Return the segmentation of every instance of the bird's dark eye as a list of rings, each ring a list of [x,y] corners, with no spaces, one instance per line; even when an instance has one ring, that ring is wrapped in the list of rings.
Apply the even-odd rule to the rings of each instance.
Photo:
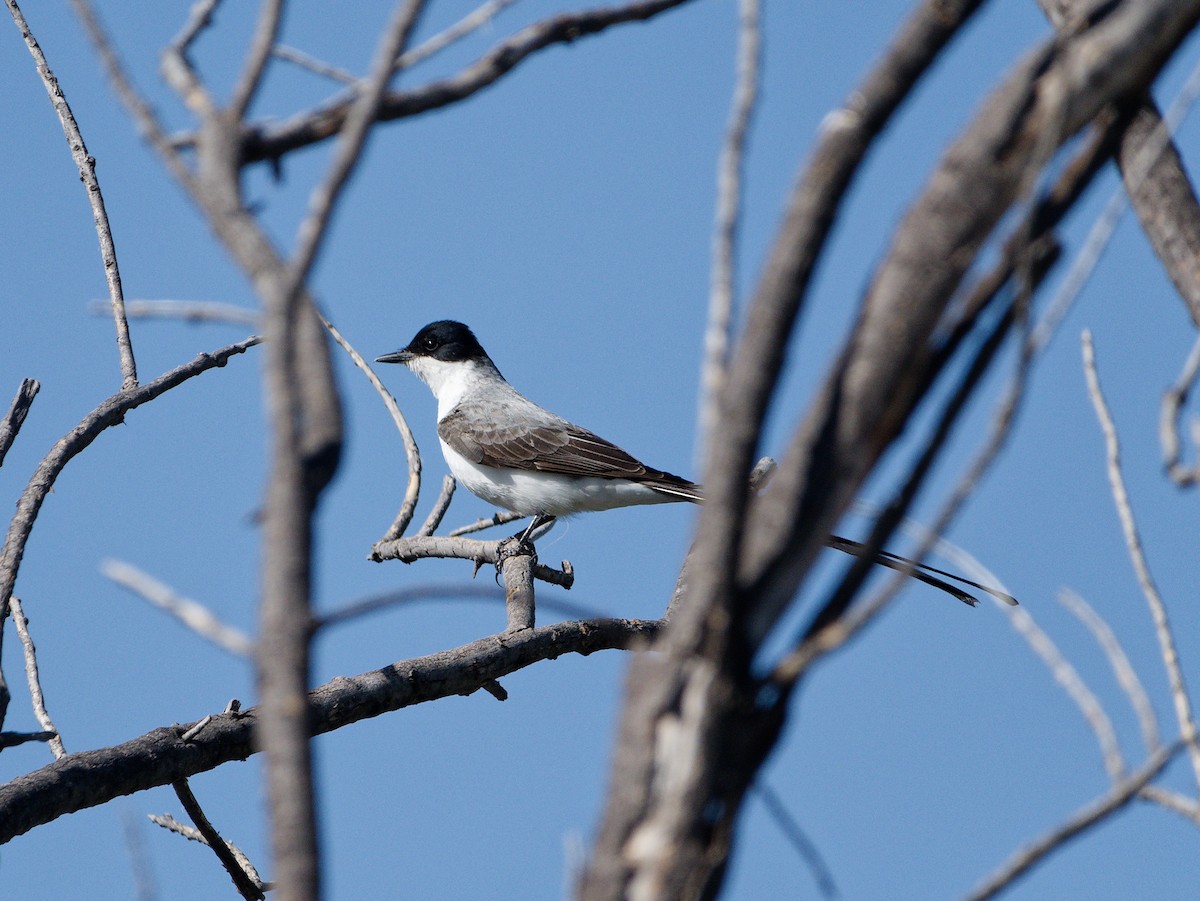
[[[435,350],[439,346],[439,342],[435,335],[427,335],[423,340],[423,346],[428,350]]]

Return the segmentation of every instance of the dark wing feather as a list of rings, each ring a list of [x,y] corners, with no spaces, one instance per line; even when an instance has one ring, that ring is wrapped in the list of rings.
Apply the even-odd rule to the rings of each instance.
[[[439,422],[438,431],[442,440],[467,459],[482,465],[568,475],[632,480],[695,500],[700,498],[699,488],[688,480],[647,466],[617,446],[587,430],[562,420],[530,421],[520,424],[484,423],[457,407]]]

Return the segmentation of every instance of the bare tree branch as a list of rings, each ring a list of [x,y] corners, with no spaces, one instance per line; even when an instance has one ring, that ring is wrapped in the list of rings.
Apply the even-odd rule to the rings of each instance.
[[[2,466],[5,457],[25,420],[34,400],[40,388],[40,383],[33,379],[23,379],[6,415],[0,422],[0,466]]]
[[[530,56],[548,47],[598,33],[614,25],[647,20],[692,0],[641,0],[622,6],[601,8],[556,16],[528,27],[498,45],[478,60],[454,76],[419,88],[391,93],[383,97],[377,121],[390,121],[412,116],[458,102],[495,83]],[[330,138],[340,133],[353,102],[353,97],[340,97],[324,107],[303,113],[283,122],[252,126],[242,135],[242,158],[247,162],[278,159],[289,152]],[[198,139],[196,135],[183,135],[174,139],[173,146],[181,148],[193,145]]]
[[[150,814],[146,817],[157,826],[179,835],[191,841],[206,845],[210,844],[209,840],[200,830],[176,820],[168,814],[160,815]],[[225,845],[234,858],[252,882],[266,890],[270,890],[270,885],[262,879],[249,859],[241,849],[226,840]]]
[[[62,89],[15,0],[5,0],[12,16],[20,31],[60,121],[89,200],[99,243],[116,331],[122,374],[122,390],[135,388],[138,382],[137,371],[125,313],[120,274],[112,233],[95,169],[95,161],[88,152],[82,135]]]
[[[213,301],[161,300],[138,300],[126,300],[125,308],[128,318],[166,318],[181,319],[189,323],[218,322],[256,328],[261,327],[261,316],[257,311],[233,304]],[[94,301],[89,307],[89,312],[101,312],[102,308]],[[104,303],[103,310],[108,308]]]
[[[1198,337],[1189,353],[1182,370],[1174,385],[1165,392],[1161,403],[1159,432],[1167,474],[1175,484],[1181,487],[1189,487],[1200,480],[1200,463],[1188,468],[1181,463],[1180,421],[1183,409],[1200,373],[1200,337]],[[1193,426],[1193,436],[1198,431]]]
[[[284,5],[283,0],[264,0],[260,9],[260,15],[242,73],[234,89],[228,108],[228,115],[235,121],[240,121],[245,117],[262,82],[265,71],[280,30]]]
[[[1136,576],[1150,611],[1168,680],[1181,738],[1188,750],[1198,787],[1200,787],[1200,745],[1197,741],[1197,729],[1176,646],[1165,605],[1147,563],[1120,466],[1120,447],[1116,428],[1100,385],[1090,331],[1085,331],[1081,339],[1084,369],[1090,396],[1105,439],[1108,477],[1113,498]]]
[[[246,857],[224,840],[208,819],[185,778],[173,779],[172,786],[185,811],[196,827],[205,844],[211,848],[233,882],[235,888],[241,896],[249,901],[265,901],[264,884]]]
[[[393,710],[450,696],[470,694],[484,685],[532,664],[571,653],[585,654],[648,644],[660,627],[657,621],[603,619],[563,623],[485,638],[457,648],[400,662],[358,676],[338,678],[308,693],[311,733],[317,736]],[[63,815],[109,802],[115,798],[191,776],[257,753],[258,708],[214,716],[206,729],[188,743],[179,738],[188,729],[183,725],[159,728],[135,740],[103,749],[79,752],[0,786],[0,844]]]
[[[26,673],[34,714],[45,733],[51,733],[52,737],[48,739],[51,750],[56,760],[66,756],[66,751],[59,732],[47,710],[41,685],[35,646],[28,629],[29,622],[25,614],[18,597],[14,596],[10,599],[12,617],[23,647]]]
[[[443,478],[442,488],[436,501],[425,521],[417,532],[417,537],[428,537],[433,535],[444,517],[453,498],[456,486],[456,479],[451,475],[447,474]],[[400,535],[391,536],[391,529],[387,535],[393,538]]]
[[[704,342],[704,355],[700,386],[699,445],[701,455],[706,455],[718,423],[717,404],[719,393],[726,377],[733,322],[737,236],[741,206],[741,183],[749,128],[757,99],[761,49],[760,0],[740,0],[737,63],[737,77],[725,139],[718,165],[717,202],[713,231],[709,305]]]
[[[1156,777],[1181,748],[1180,742],[1161,748],[1138,770],[1095,801],[1081,809],[1063,824],[1021,850],[979,886],[964,897],[963,901],[985,901],[1009,886],[1053,852],[1137,798],[1141,790]]]
[[[103,575],[173,617],[191,631],[225,651],[236,656],[247,658],[254,654],[254,641],[240,630],[223,622],[210,610],[198,602],[186,597],[129,563],[115,560],[104,560],[99,567]]]
[[[1116,677],[1138,718],[1146,751],[1152,752],[1161,745],[1156,717],[1152,705],[1138,676],[1123,648],[1108,623],[1076,592],[1065,589],[1059,592],[1058,600],[1088,628],[1104,652]]]
[[[1136,112],[1127,125],[1117,152],[1117,163],[1125,180],[1126,190],[1147,236],[1187,306],[1195,323],[1200,326],[1200,208],[1177,147],[1169,137],[1177,126],[1165,123],[1148,91],[1138,100]],[[1038,0],[1047,17],[1059,32],[1066,33],[1076,28],[1091,11],[1087,0]]]

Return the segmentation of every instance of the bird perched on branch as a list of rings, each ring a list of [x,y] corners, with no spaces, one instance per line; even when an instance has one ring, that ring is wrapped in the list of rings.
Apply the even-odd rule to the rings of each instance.
[[[466,324],[443,319],[423,327],[404,349],[376,358],[379,363],[402,363],[430,387],[437,400],[438,434],[444,458],[456,480],[487,503],[534,519],[521,538],[557,517],[627,506],[687,501],[700,504],[704,499],[701,487],[677,475],[649,467],[613,443],[533,403],[510,386]],[[937,576],[953,579],[1017,603],[1008,596],[957,576],[883,551],[871,557],[877,563],[904,571],[973,605],[975,597]],[[865,545],[833,535],[828,545],[859,557],[866,553]]]

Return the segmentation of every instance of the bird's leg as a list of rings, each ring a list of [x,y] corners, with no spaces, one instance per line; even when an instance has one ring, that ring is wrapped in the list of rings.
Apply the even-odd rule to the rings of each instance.
[[[536,514],[524,531],[515,536],[522,545],[528,544],[532,535],[537,529],[554,521],[555,517],[547,514]]]

